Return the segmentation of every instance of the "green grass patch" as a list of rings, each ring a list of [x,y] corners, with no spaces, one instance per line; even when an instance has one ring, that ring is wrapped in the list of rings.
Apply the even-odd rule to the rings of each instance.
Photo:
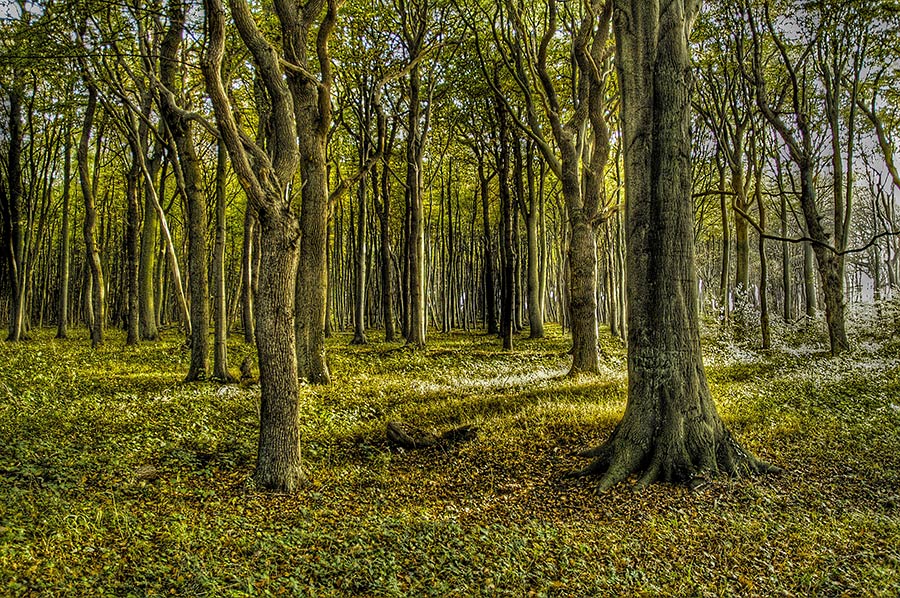
[[[896,344],[859,349],[845,359],[829,359],[818,351],[732,352],[725,345],[707,348],[707,376],[720,413],[748,449],[786,469],[783,475],[747,480],[717,479],[697,492],[661,484],[635,495],[625,485],[598,497],[593,479],[566,479],[563,474],[585,463],[572,454],[602,441],[622,415],[626,398],[625,347],[605,335],[603,375],[567,379],[568,343],[559,329],[551,326],[545,340],[517,339],[514,352],[502,351],[497,339],[477,334],[432,335],[426,351],[412,352],[398,344],[349,346],[349,334],[328,341],[334,385],[302,388],[301,423],[307,483],[292,497],[258,493],[250,482],[257,440],[258,388],[182,382],[189,361],[177,338],[127,349],[115,331],[106,346],[92,352],[84,330],[61,342],[48,331],[35,331],[33,341],[0,345],[0,595],[153,596],[324,596],[897,595],[900,582],[900,353]],[[393,419],[442,431],[465,423],[480,427],[477,440],[407,453],[388,447],[383,429]],[[253,350],[236,339],[230,353],[234,365]]]

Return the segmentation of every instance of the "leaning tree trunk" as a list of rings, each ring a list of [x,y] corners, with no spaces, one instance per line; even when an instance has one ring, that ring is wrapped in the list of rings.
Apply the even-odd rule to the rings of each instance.
[[[616,0],[615,20],[625,153],[628,292],[628,399],[625,414],[606,444],[587,453],[597,458],[582,474],[603,474],[599,489],[605,490],[634,473],[640,473],[639,488],[655,481],[688,481],[704,472],[736,474],[766,471],[771,469],[747,453],[734,439],[721,420],[710,397],[702,361],[692,219],[690,143],[690,57],[687,43],[697,5],[691,0],[672,1]]]

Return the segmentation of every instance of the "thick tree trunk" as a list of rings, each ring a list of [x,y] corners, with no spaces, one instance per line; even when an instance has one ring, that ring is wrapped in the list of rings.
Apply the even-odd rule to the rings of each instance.
[[[615,20],[625,153],[628,281],[628,400],[624,416],[606,444],[587,453],[597,459],[581,474],[603,474],[599,490],[605,490],[634,473],[640,473],[639,488],[658,480],[684,483],[705,472],[734,474],[766,471],[770,468],[749,455],[726,429],[711,399],[703,368],[699,334],[699,313],[694,251],[689,127],[690,119],[690,65],[688,38],[697,5],[689,0],[662,3],[658,0],[615,0]]]
[[[298,235],[296,219],[288,212],[260,220],[262,239],[260,261],[260,290],[256,304],[256,333],[261,395],[259,445],[254,480],[260,487],[283,492],[290,492],[296,489],[303,478],[301,463],[298,417],[298,395],[299,391],[295,345],[294,310]]]
[[[573,361],[570,373],[599,373],[598,325],[597,320],[596,273],[597,267],[596,240],[593,226],[583,218],[579,212],[572,212],[570,216],[571,238],[569,246],[570,279],[569,300],[573,346]]]

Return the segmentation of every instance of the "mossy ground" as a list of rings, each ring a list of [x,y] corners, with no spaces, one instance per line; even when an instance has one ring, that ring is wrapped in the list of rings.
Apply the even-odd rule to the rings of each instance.
[[[255,456],[258,388],[181,383],[189,362],[177,338],[127,349],[115,333],[103,348],[92,352],[83,330],[64,342],[38,330],[33,341],[0,345],[0,594],[5,595],[374,596],[835,595],[897,596],[900,585],[900,351],[897,344],[869,346],[837,361],[814,351],[737,352],[712,344],[707,351],[707,371],[720,414],[748,449],[786,470],[783,475],[744,480],[717,479],[697,490],[661,485],[635,495],[626,484],[598,497],[595,479],[566,479],[563,474],[585,463],[571,454],[603,440],[621,416],[625,400],[625,351],[614,339],[604,338],[604,373],[600,377],[567,379],[566,341],[556,327],[545,341],[517,340],[515,352],[502,352],[496,339],[474,334],[431,335],[427,351],[412,353],[398,344],[351,347],[343,334],[328,342],[335,383],[329,388],[304,387],[301,402],[303,446],[308,482],[296,496],[263,495],[248,482]],[[384,439],[385,423],[395,419],[440,431],[468,422],[479,426],[478,440],[414,452],[391,451]],[[236,366],[252,349],[236,341],[230,355]]]

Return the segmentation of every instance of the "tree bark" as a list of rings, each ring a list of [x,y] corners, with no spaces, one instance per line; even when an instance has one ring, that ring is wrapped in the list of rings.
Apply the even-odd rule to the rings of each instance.
[[[160,80],[164,88],[159,95],[162,115],[176,148],[177,159],[173,159],[173,165],[187,203],[188,263],[190,282],[190,338],[191,358],[185,381],[204,380],[209,374],[209,290],[207,256],[207,203],[201,189],[200,161],[194,143],[191,123],[178,105],[173,91],[177,89],[178,53],[182,40],[185,18],[184,7],[176,0],[170,0],[168,7],[170,25],[160,48]]]
[[[214,334],[213,369],[212,379],[229,383],[236,381],[228,369],[227,344],[228,328],[228,315],[226,297],[225,257],[226,241],[226,194],[225,183],[227,152],[222,142],[217,143],[217,157],[215,187],[216,232],[212,268],[214,282],[213,307]]]
[[[105,286],[99,248],[95,238],[96,220],[96,210],[94,198],[94,191],[89,171],[88,156],[90,137],[97,105],[98,91],[93,83],[85,82],[88,92],[88,100],[85,111],[80,141],[77,152],[78,168],[85,209],[83,232],[87,261],[91,276],[91,323],[90,328],[92,349],[104,343],[105,312]]]
[[[543,303],[541,291],[538,229],[539,201],[535,190],[532,146],[529,143],[525,158],[527,178],[528,207],[525,211],[527,250],[527,303],[530,339],[544,338]]]
[[[254,257],[254,242],[257,222],[253,207],[248,203],[245,210],[243,230],[242,253],[242,274],[243,278],[242,293],[242,322],[244,341],[249,344],[255,344],[254,290],[257,288],[255,270],[256,261]]]
[[[689,0],[667,2],[640,0],[615,0],[617,64],[622,96],[623,145],[625,157],[628,282],[628,398],[625,414],[606,444],[587,453],[596,460],[580,474],[603,474],[598,486],[602,492],[634,473],[640,473],[638,488],[656,481],[686,482],[703,473],[755,473],[772,469],[747,453],[724,426],[711,399],[704,372],[699,335],[699,311],[693,235],[690,148],[690,62],[688,38],[699,3]]]
[[[489,207],[489,178],[485,173],[483,155],[478,154],[478,165],[479,189],[481,200],[484,250],[483,265],[483,284],[485,300],[484,305],[487,334],[493,335],[499,332],[496,316],[496,296],[495,292],[493,266],[494,260]]]
[[[149,175],[144,182],[144,203],[139,266],[138,270],[140,315],[140,330],[142,339],[152,341],[158,340],[159,336],[157,311],[155,297],[155,284],[156,256],[159,243],[159,219],[155,206],[154,197],[155,189],[151,188],[155,183],[156,178],[162,170],[162,177],[165,177],[165,169],[161,168],[162,160],[162,152],[159,148],[153,157],[149,159],[147,166]],[[164,184],[164,180],[160,181],[160,190]]]
[[[6,198],[5,221],[9,243],[7,250],[10,287],[9,302],[9,327],[7,340],[14,342],[21,340],[25,329],[25,249],[24,236],[26,232],[22,220],[22,201],[23,195],[21,158],[22,150],[22,93],[17,80],[8,94],[9,104],[9,145],[7,155],[7,176],[8,190]]]
[[[59,288],[58,303],[58,317],[56,338],[63,339],[67,338],[67,331],[69,316],[68,306],[69,302],[69,285],[71,254],[71,242],[69,216],[70,208],[71,173],[71,132],[67,129],[64,153],[64,161],[62,211],[62,219],[60,237]]]

